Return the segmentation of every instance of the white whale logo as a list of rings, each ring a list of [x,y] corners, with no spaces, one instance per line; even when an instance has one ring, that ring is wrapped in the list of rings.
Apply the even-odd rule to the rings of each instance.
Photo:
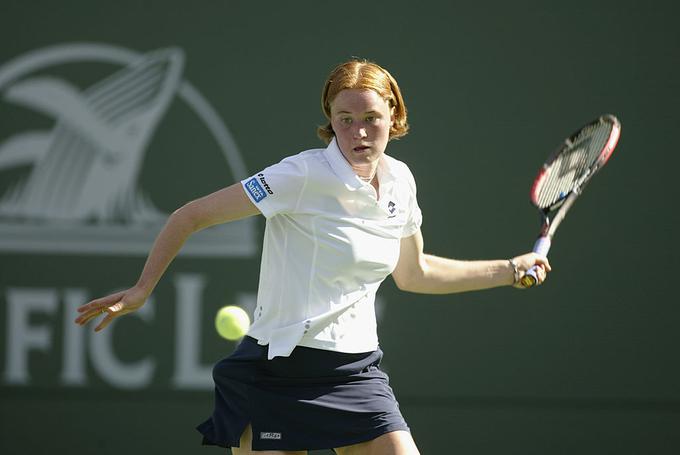
[[[178,48],[163,49],[144,54],[108,45],[86,43],[60,45],[34,51],[0,66],[0,89],[5,101],[46,114],[56,122],[50,131],[22,131],[0,143],[0,172],[27,165],[31,171],[0,194],[0,251],[12,251],[130,255],[146,254],[167,215],[155,207],[138,184],[144,156],[158,124],[162,121],[171,101],[177,97],[185,101],[207,127],[220,147],[235,180],[240,180],[248,175],[231,135],[211,106],[192,85],[182,79],[185,54]],[[181,254],[192,256],[252,256],[256,250],[254,219],[247,219],[201,231],[187,242]],[[65,80],[48,76],[31,76],[37,72],[58,64],[94,61],[114,63],[123,67],[82,91]]]

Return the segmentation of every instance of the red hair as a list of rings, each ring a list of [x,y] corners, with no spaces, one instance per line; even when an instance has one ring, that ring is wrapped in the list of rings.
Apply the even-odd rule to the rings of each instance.
[[[337,66],[329,75],[324,86],[321,97],[322,110],[328,121],[326,125],[317,128],[317,134],[327,145],[335,135],[331,125],[331,105],[337,94],[346,89],[369,89],[374,91],[388,102],[389,106],[394,109],[394,122],[390,129],[389,140],[402,137],[408,133],[409,127],[407,120],[407,111],[398,84],[389,72],[375,63],[365,60],[353,59]]]

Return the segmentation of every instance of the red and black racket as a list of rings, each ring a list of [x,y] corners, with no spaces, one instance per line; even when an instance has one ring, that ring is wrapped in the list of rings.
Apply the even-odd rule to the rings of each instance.
[[[534,246],[533,251],[543,256],[547,256],[554,233],[570,208],[588,183],[601,167],[605,165],[615,149],[620,136],[621,126],[617,118],[611,115],[605,115],[589,123],[567,138],[550,156],[540,170],[532,186],[530,196],[532,204],[538,208],[542,217],[542,225],[539,237]],[[532,267],[523,277],[520,283],[525,287],[531,287],[537,283],[536,267]]]

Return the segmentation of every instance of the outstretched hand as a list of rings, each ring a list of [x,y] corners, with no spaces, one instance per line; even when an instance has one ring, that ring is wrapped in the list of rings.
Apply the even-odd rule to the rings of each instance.
[[[513,286],[520,289],[527,289],[522,283],[522,279],[527,272],[534,266],[537,266],[537,280],[536,285],[540,285],[546,280],[548,272],[552,270],[547,258],[532,252],[512,258],[518,266],[519,276],[519,280]]]
[[[77,308],[77,312],[81,314],[75,319],[75,323],[83,326],[93,319],[101,315],[106,315],[95,328],[95,331],[101,331],[113,321],[116,317],[136,311],[143,306],[149,296],[140,289],[134,287],[123,291],[122,291],[97,299],[91,301]]]

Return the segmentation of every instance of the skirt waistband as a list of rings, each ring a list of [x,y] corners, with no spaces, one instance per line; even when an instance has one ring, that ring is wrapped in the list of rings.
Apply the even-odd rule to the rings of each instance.
[[[260,345],[255,338],[246,336],[228,358],[231,362],[236,361],[256,361],[259,367],[271,376],[294,378],[317,378],[331,376],[348,376],[359,375],[368,370],[379,367],[384,352],[379,348],[374,351],[363,353],[348,353],[325,350],[301,346],[297,346],[289,357],[276,357],[270,360],[267,359],[268,345]]]

